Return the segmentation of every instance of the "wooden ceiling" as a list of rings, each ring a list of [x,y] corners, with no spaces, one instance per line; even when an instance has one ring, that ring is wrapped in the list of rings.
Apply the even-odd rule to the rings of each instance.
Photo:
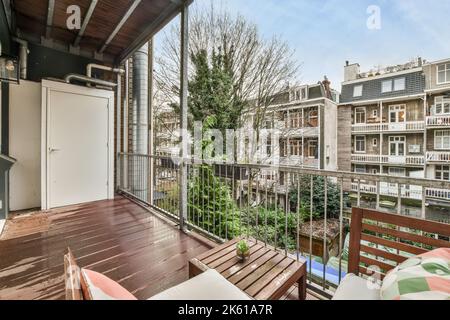
[[[75,4],[81,8],[82,23],[93,1],[96,5],[90,20],[79,43],[80,54],[94,56],[94,52],[103,53],[104,60],[117,64],[122,62],[147,41],[181,11],[184,0],[67,0],[54,0],[53,21],[47,33],[47,22],[52,0],[15,0],[13,4],[13,12],[15,13],[17,34],[30,41],[47,45],[52,44],[58,48],[66,47],[68,51],[74,44],[80,30],[69,30],[66,23],[69,16],[67,12],[68,7]],[[134,9],[109,44],[107,41],[133,6],[134,4]]]

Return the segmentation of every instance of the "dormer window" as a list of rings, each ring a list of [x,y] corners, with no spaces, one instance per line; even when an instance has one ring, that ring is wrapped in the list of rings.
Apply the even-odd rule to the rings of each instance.
[[[291,92],[291,101],[300,101],[307,100],[307,89],[306,87],[302,87],[304,88],[296,89]]]
[[[445,63],[447,64],[444,64],[437,66],[437,82],[438,84],[442,84],[450,82],[450,63]]]
[[[358,85],[354,87],[353,92],[353,97],[361,97],[363,92],[363,85]]]
[[[403,76],[403,78],[399,78],[392,80],[393,79],[387,80],[382,82],[382,93],[387,93],[395,91],[401,91],[405,90],[406,86],[406,80]]]

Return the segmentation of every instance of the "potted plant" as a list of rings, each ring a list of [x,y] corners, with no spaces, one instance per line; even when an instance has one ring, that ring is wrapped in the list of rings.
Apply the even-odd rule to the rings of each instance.
[[[241,240],[237,245],[237,256],[241,261],[245,261],[250,255],[250,248],[248,244],[245,240]]]

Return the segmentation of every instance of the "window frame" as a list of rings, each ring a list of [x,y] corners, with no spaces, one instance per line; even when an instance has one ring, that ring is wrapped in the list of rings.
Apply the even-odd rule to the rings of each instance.
[[[361,97],[362,97],[363,93],[363,85],[355,85],[353,88],[353,96],[354,98]],[[357,87],[359,89],[360,87],[360,90],[357,91]],[[360,94],[357,94],[357,92],[360,92]]]
[[[446,98],[445,96],[437,96],[436,98],[435,96],[434,111],[434,115],[449,115],[450,113],[450,98]],[[437,105],[440,104],[441,106],[441,112],[437,112]],[[445,105],[448,104],[449,106],[448,112],[445,112]],[[439,101],[440,99],[440,103]]]
[[[399,77],[401,78],[397,78],[393,80],[393,91],[395,92],[399,91],[403,91],[406,90],[406,78],[404,77]],[[398,89],[397,90],[396,85],[397,81],[403,81],[403,85],[402,88]]]
[[[446,63],[440,64],[436,66],[436,82],[438,85],[450,83],[450,78],[447,78],[447,72],[450,73],[450,62]],[[439,74],[443,72],[444,74],[444,80],[443,82],[439,81]],[[440,71],[439,70],[440,67],[444,67],[444,70]]]
[[[437,150],[450,150],[450,130],[436,130],[434,133],[434,149]],[[446,136],[449,141],[448,143],[448,147],[445,147],[445,145],[444,140]],[[438,138],[441,138],[441,142],[439,146],[438,144]],[[440,133],[442,133],[442,135],[437,135]]]
[[[354,145],[355,143],[354,150],[355,148],[355,153],[360,154],[365,154],[367,151],[367,137],[363,135],[357,135],[356,137],[355,135]],[[363,138],[364,144],[364,150],[362,151],[358,151],[358,141],[361,142],[362,140],[357,139],[359,138]]]
[[[382,81],[381,86],[381,92],[384,93],[388,93],[393,92],[393,81],[391,78],[390,80],[386,80]],[[385,90],[385,84],[386,84],[389,83],[390,87],[390,89],[389,90]]]
[[[436,165],[435,170],[435,180],[444,181],[450,181],[450,165]],[[445,179],[445,174],[447,174],[448,178],[449,179]],[[438,174],[439,172],[439,176],[438,178]]]
[[[354,120],[355,124],[366,124],[367,122],[367,111],[365,107],[356,107],[355,110],[355,118]],[[357,122],[358,117],[357,116],[358,113],[362,113],[357,111],[361,111],[362,110],[364,114],[364,122]]]

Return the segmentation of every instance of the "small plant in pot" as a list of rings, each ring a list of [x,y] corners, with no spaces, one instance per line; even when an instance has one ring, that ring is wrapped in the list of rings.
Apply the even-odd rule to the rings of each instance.
[[[237,256],[241,261],[245,261],[250,255],[250,248],[248,244],[244,239],[237,244]]]

